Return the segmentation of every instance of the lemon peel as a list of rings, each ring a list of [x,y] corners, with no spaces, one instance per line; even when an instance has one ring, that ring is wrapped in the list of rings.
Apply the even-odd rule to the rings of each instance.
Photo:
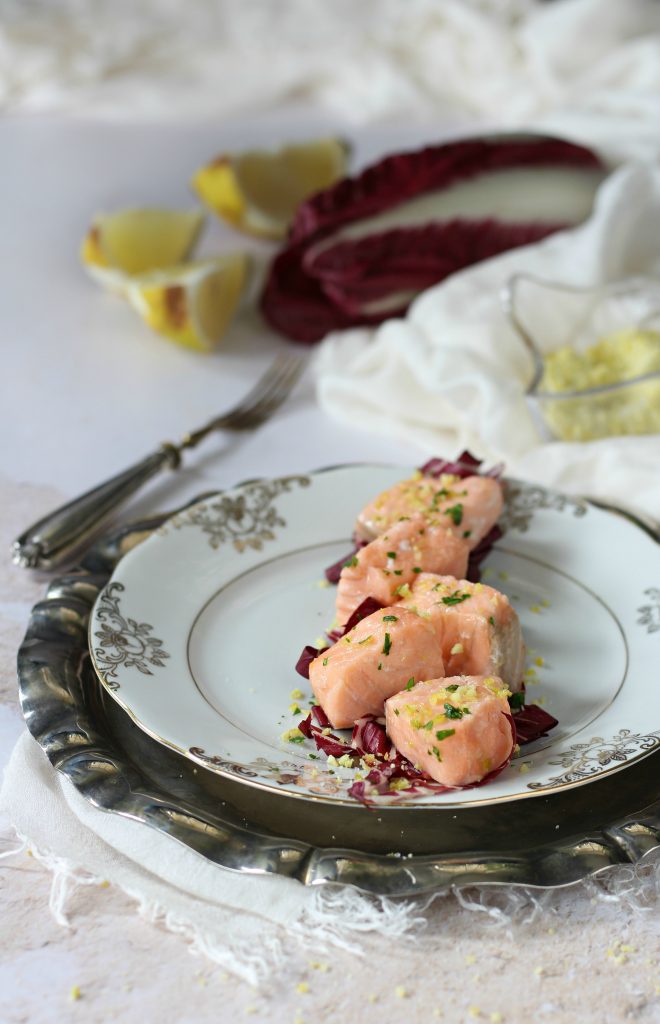
[[[132,277],[180,264],[186,259],[200,232],[205,217],[200,210],[183,211],[160,208],[126,208],[110,214],[100,213],[95,216],[81,246],[80,257],[87,271],[97,282],[113,291],[125,294]]]
[[[284,238],[299,204],[315,192],[328,187],[344,176],[348,152],[347,143],[335,138],[326,138],[298,144],[285,145],[274,151],[258,150],[221,154],[195,172],[190,185],[203,203],[222,219],[237,229],[249,234],[276,240]]]
[[[221,340],[236,310],[247,280],[249,259],[243,254],[234,254],[185,264],[153,271],[130,279],[126,291],[128,301],[148,325],[155,331],[184,347],[207,352],[211,351]]]

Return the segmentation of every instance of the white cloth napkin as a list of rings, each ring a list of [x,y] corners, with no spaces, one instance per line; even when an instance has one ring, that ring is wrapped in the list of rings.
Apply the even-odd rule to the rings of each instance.
[[[425,292],[412,306],[405,319],[388,321],[376,330],[358,329],[329,336],[320,349],[317,365],[318,394],[324,409],[348,422],[413,441],[428,454],[454,455],[465,446],[488,460],[505,461],[507,474],[609,501],[660,519],[660,435],[610,439],[581,443],[542,443],[523,396],[532,371],[530,356],[502,310],[501,291],[512,274],[523,271],[548,280],[586,286],[639,274],[660,275],[660,169],[640,164],[620,167],[600,188],[592,218],[582,226],[472,267]]]
[[[319,953],[334,947],[360,954],[362,939],[371,933],[385,932],[393,940],[417,930],[427,900],[412,901],[370,897],[349,886],[307,886],[286,877],[244,874],[222,868],[164,834],[137,821],[97,809],[77,792],[65,777],[53,769],[36,741],[25,732],[15,746],[0,789],[0,814],[6,815],[34,852],[55,874],[50,907],[59,923],[66,924],[65,907],[69,889],[81,884],[99,884],[108,879],[136,900],[141,914],[188,938],[197,950],[254,985],[282,966],[293,952]]]
[[[11,111],[64,111],[121,118],[225,116],[295,100],[328,107],[354,123],[394,117],[450,121],[559,128],[571,137],[606,145],[608,151],[647,156],[658,152],[658,119],[660,111],[660,5],[649,0],[458,0],[332,0],[249,0],[191,0],[184,8],[175,0],[117,0],[109,6],[90,0],[5,0],[0,25],[0,109]]]

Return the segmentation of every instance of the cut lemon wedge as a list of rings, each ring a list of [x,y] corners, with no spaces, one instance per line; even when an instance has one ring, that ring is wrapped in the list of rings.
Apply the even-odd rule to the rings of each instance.
[[[232,254],[225,256],[161,269],[129,279],[126,290],[128,301],[152,329],[183,346],[202,351],[211,351],[223,337],[236,309],[247,280],[248,272],[248,258],[243,254]]]
[[[302,144],[284,146],[275,152],[257,151],[220,155],[196,172],[191,183],[193,189],[205,205],[233,226],[247,233],[273,239],[284,238],[297,206],[313,193],[329,186],[344,176],[349,147],[342,140],[328,138]]]
[[[183,211],[153,208],[122,210],[112,214],[97,214],[81,246],[81,259],[90,274],[103,285],[121,293],[126,291],[128,280],[133,276],[176,265],[185,260],[197,237],[203,222],[201,211]]]

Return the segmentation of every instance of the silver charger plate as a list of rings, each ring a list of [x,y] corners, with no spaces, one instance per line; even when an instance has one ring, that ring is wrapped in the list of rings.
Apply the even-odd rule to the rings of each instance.
[[[656,748],[612,775],[607,773],[586,785],[537,794],[533,801],[513,801],[470,807],[389,807],[385,815],[358,805],[306,802],[303,815],[299,802],[272,789],[261,789],[206,769],[148,736],[101,686],[89,658],[88,633],[90,610],[107,584],[120,558],[160,527],[165,516],[117,531],[97,544],[78,569],[52,583],[44,600],[35,606],[18,661],[21,701],[27,725],[52,762],[95,806],[139,820],[167,834],[222,866],[239,871],[282,874],[308,884],[344,882],[378,894],[402,895],[439,890],[453,883],[511,883],[545,887],[566,885],[611,866],[636,861],[660,844],[660,753]],[[625,743],[603,741],[597,753],[599,763],[627,760]],[[656,632],[656,612],[652,593],[640,614],[649,632]],[[547,492],[536,489],[536,500],[554,500]]]

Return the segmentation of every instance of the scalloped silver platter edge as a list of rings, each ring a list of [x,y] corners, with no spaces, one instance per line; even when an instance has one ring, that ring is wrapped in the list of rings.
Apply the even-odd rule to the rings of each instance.
[[[146,735],[107,694],[91,666],[87,638],[90,609],[117,562],[164,520],[162,516],[123,528],[97,542],[78,569],[52,582],[45,599],[35,606],[17,659],[20,697],[26,725],[55,768],[94,806],[144,823],[227,869],[261,874],[278,873],[306,884],[347,883],[374,893],[405,896],[444,889],[452,884],[522,884],[535,888],[567,886],[621,864],[637,862],[660,846],[659,752],[591,786],[558,793],[527,805],[524,832],[516,827],[517,809],[514,803],[448,814],[441,810],[392,809],[379,829],[360,807],[322,807],[310,801],[304,816],[293,810],[299,805],[283,797],[246,787],[203,769]]]
[[[90,647],[100,679],[133,720],[153,738],[211,770],[245,784],[312,802],[354,804],[347,791],[355,773],[327,766],[323,758],[309,758],[315,747],[302,751],[279,739],[302,717],[289,715],[290,691],[299,684],[292,667],[303,644],[312,641],[332,619],[334,594],[318,586],[323,567],[346,551],[356,508],[407,473],[399,467],[347,466],[303,476],[253,482],[193,505],[169,521],[133,553],[123,559],[96,603],[90,621]],[[630,521],[587,503],[515,481],[507,482],[506,535],[486,561],[488,581],[509,593],[520,615],[531,652],[528,695],[555,713],[561,724],[549,737],[523,750],[521,758],[488,787],[429,797],[400,793],[377,800],[378,808],[484,806],[589,784],[604,775],[623,770],[660,746],[660,695],[653,684],[656,622],[660,609],[660,593],[649,585],[660,578],[660,549]]]

